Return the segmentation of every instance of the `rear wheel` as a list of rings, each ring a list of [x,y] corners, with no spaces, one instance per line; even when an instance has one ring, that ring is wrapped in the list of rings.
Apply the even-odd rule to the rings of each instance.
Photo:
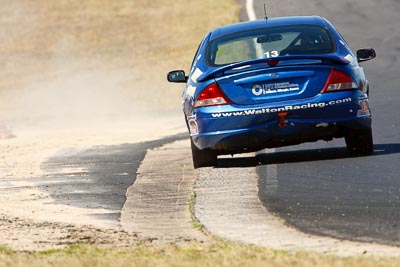
[[[367,129],[369,130],[350,130],[346,136],[345,138],[348,151],[352,156],[356,156],[371,155],[373,152],[373,142],[372,129]]]
[[[192,140],[191,141],[191,147],[192,153],[193,165],[195,169],[203,167],[211,167],[216,165],[217,159],[217,153],[214,151],[210,149],[206,149],[202,150],[198,149],[194,144]]]

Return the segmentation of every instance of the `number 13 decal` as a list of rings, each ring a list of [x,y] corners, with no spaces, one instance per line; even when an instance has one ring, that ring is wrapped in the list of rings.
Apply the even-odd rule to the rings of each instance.
[[[268,51],[264,53],[267,58],[273,57],[277,57],[279,56],[279,52],[275,50],[276,51]]]

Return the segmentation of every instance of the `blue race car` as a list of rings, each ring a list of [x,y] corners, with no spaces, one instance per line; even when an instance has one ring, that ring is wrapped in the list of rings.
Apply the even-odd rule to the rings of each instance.
[[[373,49],[359,49],[355,55],[346,42],[330,22],[324,18],[316,16],[271,18],[255,21],[244,22],[217,28],[207,33],[201,42],[192,64],[191,70],[188,76],[181,70],[169,72],[167,77],[170,82],[186,83],[183,95],[183,108],[190,136],[194,168],[215,166],[218,155],[233,154],[256,151],[263,149],[338,138],[345,138],[347,147],[351,155],[367,155],[373,153],[373,140],[371,126],[371,115],[368,98],[369,86],[359,62],[365,61],[375,58],[376,54]]]

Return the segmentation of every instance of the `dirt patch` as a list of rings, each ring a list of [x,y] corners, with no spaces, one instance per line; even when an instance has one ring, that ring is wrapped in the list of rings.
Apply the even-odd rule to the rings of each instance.
[[[45,221],[41,222],[23,219],[19,217],[12,217],[8,215],[0,215],[0,230],[2,233],[1,243],[14,249],[22,251],[43,250],[63,248],[68,245],[79,243],[91,244],[101,246],[124,247],[138,244],[140,239],[143,242],[149,240],[144,237],[139,238],[136,234],[114,229],[104,229],[98,228],[88,225],[81,226],[73,224],[66,224],[50,222]]]

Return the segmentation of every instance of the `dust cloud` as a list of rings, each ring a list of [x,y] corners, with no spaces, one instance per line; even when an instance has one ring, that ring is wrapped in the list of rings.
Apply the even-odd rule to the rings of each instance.
[[[176,118],[180,118],[180,91],[167,84],[164,77],[167,69],[162,66],[155,65],[153,60],[138,59],[138,55],[143,55],[148,48],[137,46],[132,41],[133,37],[128,34],[134,21],[129,20],[130,14],[121,15],[115,7],[115,14],[110,15],[100,5],[84,8],[76,1],[55,3],[43,0],[35,3],[23,0],[5,4],[0,7],[1,24],[0,35],[3,41],[0,45],[0,58],[4,70],[0,75],[0,139],[18,137],[33,132],[96,129],[99,133],[112,128],[117,132],[119,128],[124,130],[150,127],[154,131],[161,130],[165,127],[181,127]]]

